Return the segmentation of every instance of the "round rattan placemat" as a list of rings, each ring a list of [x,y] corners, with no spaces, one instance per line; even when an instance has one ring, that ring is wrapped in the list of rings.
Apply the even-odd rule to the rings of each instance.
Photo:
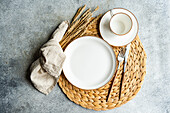
[[[61,75],[58,81],[59,85],[68,98],[72,101],[81,106],[85,108],[96,110],[98,111],[103,110],[107,110],[115,108],[120,106],[126,103],[130,100],[134,98],[140,89],[146,74],[146,54],[144,50],[143,46],[138,36],[131,43],[131,47],[129,52],[128,61],[126,65],[126,69],[123,81],[122,89],[121,93],[121,97],[119,100],[119,94],[121,78],[123,70],[123,62],[120,66],[120,69],[117,71],[112,90],[110,99],[106,103],[107,94],[108,96],[108,91],[111,86],[112,80],[102,87],[98,89],[92,90],[86,90],[80,89],[72,85],[65,77],[63,73]],[[89,26],[88,27],[84,35],[82,36],[96,36],[100,38],[101,38],[99,31],[98,24],[99,26],[100,17],[99,19]],[[118,47],[112,47],[115,52],[116,56],[118,55],[120,48]]]

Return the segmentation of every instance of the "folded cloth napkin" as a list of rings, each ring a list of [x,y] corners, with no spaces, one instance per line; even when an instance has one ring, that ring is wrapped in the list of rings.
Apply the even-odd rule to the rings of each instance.
[[[59,42],[62,38],[66,31],[68,27],[68,21],[63,21],[59,26],[54,32],[51,39],[45,44],[41,47],[40,51],[41,55],[39,59],[38,59],[32,64],[30,69],[31,73],[30,77],[32,82],[37,89],[41,92],[45,94],[46,94],[50,93],[56,84],[59,77],[61,73],[63,64],[66,56],[65,55],[59,43]]]

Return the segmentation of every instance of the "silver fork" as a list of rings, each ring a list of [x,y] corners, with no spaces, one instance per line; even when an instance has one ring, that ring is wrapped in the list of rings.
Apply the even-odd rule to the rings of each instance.
[[[119,70],[120,64],[120,63],[124,61],[125,55],[125,48],[124,47],[122,48],[121,49],[118,55],[118,61],[119,61],[118,65],[118,69],[116,70]]]
[[[123,49],[122,47],[119,53],[117,58],[119,63],[118,62],[118,66],[117,71],[118,71],[120,67],[120,63],[124,61],[125,56],[125,52],[126,50],[123,46]],[[115,76],[111,85],[111,89],[110,87],[106,101],[108,101],[110,97],[111,94],[109,93],[111,93],[114,82],[114,81],[116,77],[117,76]],[[117,75],[117,74],[116,73],[116,75]]]

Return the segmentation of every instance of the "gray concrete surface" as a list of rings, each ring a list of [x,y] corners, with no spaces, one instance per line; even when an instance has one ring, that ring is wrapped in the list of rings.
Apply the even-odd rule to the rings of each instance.
[[[0,0],[0,113],[95,113],[96,111],[83,108],[75,104],[68,99],[57,85],[51,93],[47,96],[37,91],[30,82],[28,70],[31,63],[38,57],[36,53],[44,42],[45,43],[58,24],[64,20],[70,20],[73,16],[79,7],[85,4],[89,7],[95,8],[98,4],[100,8],[95,14],[103,13],[112,8],[119,7],[127,8],[135,14],[138,19],[140,26],[139,35],[146,51],[147,55],[147,72],[143,86],[135,98],[126,104],[116,109],[106,111],[102,111],[99,113],[170,113],[170,89],[169,91],[170,83],[170,33],[170,0],[38,0]]]

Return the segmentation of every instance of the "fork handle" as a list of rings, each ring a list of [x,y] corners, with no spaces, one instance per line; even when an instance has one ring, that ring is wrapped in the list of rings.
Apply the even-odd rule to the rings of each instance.
[[[118,67],[117,72],[119,70],[120,62],[118,63]]]
[[[111,95],[111,92],[113,87],[114,81],[116,77],[118,71],[119,69],[120,63],[119,61],[117,71],[115,76],[114,77],[110,88],[108,92],[108,95],[106,99],[106,103],[108,101]]]

